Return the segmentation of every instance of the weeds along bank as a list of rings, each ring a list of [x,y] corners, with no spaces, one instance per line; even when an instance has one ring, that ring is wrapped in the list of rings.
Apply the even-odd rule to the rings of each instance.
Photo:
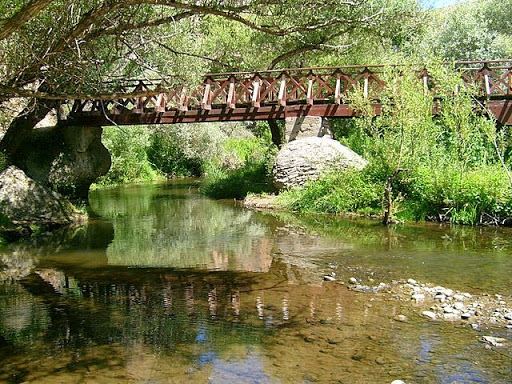
[[[98,181],[96,187],[101,188],[119,184],[152,182],[177,177],[203,177],[202,191],[213,198],[243,198],[250,192],[272,192],[271,181],[269,177],[276,149],[272,144],[267,124],[232,124],[195,124],[148,127],[135,126],[131,127],[109,127],[104,130],[103,142],[112,154],[112,164],[110,172]]]
[[[351,212],[376,215],[380,215],[388,208],[393,219],[449,221],[462,224],[509,224],[512,217],[511,141],[508,127],[499,127],[475,106],[474,89],[460,88],[460,79],[444,67],[430,64],[430,68],[435,79],[436,94],[446,96],[436,101],[431,94],[425,94],[423,87],[413,70],[402,70],[401,76],[389,75],[383,103],[383,114],[377,118],[371,115],[368,103],[356,93],[351,101],[362,112],[363,118],[333,122],[337,139],[367,159],[370,163],[363,171],[328,175],[299,189],[290,190],[281,194],[277,200],[281,206],[295,211],[337,213]],[[431,116],[435,102],[442,108],[439,116]]]
[[[369,164],[362,172],[352,171],[327,175],[302,187],[282,192],[276,200],[280,207],[294,211],[338,214],[347,213],[381,216],[386,208],[390,214],[390,221],[432,220],[466,224],[508,224],[512,214],[512,186],[510,173],[511,149],[510,135],[507,127],[499,127],[475,107],[474,90],[460,87],[460,80],[449,68],[429,63],[437,94],[446,96],[435,100],[432,94],[426,94],[414,70],[401,68],[400,76],[390,70],[383,99],[383,115],[376,117],[371,115],[369,102],[363,98],[361,92],[354,92],[348,101],[362,113],[360,118],[349,120],[332,120],[331,124],[338,140],[368,160]],[[205,124],[162,127],[158,128],[132,127],[106,129],[104,141],[114,157],[111,172],[98,183],[102,186],[127,182],[143,182],[178,176],[203,176],[202,192],[214,198],[245,198],[248,194],[273,193],[271,171],[277,149],[272,143],[267,123],[253,125],[225,125]],[[432,116],[434,102],[441,107],[440,115]]]

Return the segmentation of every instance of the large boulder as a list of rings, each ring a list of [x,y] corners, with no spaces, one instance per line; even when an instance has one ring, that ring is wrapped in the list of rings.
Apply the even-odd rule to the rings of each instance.
[[[86,200],[90,186],[99,177],[107,173],[111,165],[111,155],[101,141],[102,127],[87,127],[57,126],[55,127],[33,129],[20,143],[15,154],[11,156],[12,162],[24,171],[28,176],[42,185],[57,191],[73,200]]]
[[[58,193],[47,188],[30,178],[20,169],[14,166],[10,166],[0,174],[0,218],[2,227],[38,225],[45,227],[52,227],[68,225],[74,223],[79,222],[84,220],[85,216],[76,210],[76,209],[68,200]]]
[[[367,161],[350,149],[344,146],[339,142],[328,137],[309,137],[289,142],[282,148],[278,154],[274,165],[273,172],[274,185],[279,189],[284,189],[302,185],[308,181],[317,179],[323,174],[336,171],[342,171],[351,168],[361,170],[367,165]]]

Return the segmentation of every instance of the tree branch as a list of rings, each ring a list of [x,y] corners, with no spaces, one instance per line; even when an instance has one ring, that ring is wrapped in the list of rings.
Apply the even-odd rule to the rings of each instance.
[[[15,14],[4,22],[0,27],[0,41],[6,39],[20,27],[28,21],[34,17],[48,6],[53,0],[31,0],[21,9]]]
[[[206,56],[191,53],[179,51],[172,48],[167,45],[164,44],[159,42],[155,42],[156,44],[165,49],[176,55],[180,55],[192,57],[215,63],[226,68],[230,68],[230,65],[221,61],[217,59]]]
[[[114,35],[129,31],[138,30],[142,29],[147,28],[155,27],[173,22],[177,22],[195,15],[195,13],[189,12],[183,12],[178,14],[158,19],[151,20],[144,22],[136,24],[132,24],[128,23],[119,25],[115,27],[110,28],[106,27],[106,28],[99,29],[87,35],[87,40],[92,40],[97,38],[101,36]]]

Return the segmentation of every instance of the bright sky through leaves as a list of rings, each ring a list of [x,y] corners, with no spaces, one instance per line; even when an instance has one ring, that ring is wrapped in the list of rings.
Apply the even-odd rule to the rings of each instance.
[[[465,0],[422,0],[421,2],[424,6],[429,7],[439,8],[442,7],[452,5],[463,2]]]

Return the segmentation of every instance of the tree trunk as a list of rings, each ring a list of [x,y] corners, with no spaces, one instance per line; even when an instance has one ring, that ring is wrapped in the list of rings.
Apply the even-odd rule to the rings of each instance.
[[[271,132],[272,138],[272,142],[280,149],[284,141],[284,132],[276,120],[268,120],[268,124]]]
[[[0,143],[0,151],[2,152],[10,159],[14,158],[17,152],[19,147],[26,139],[30,134],[33,129],[48,113],[52,108],[51,104],[38,100],[35,103],[28,106],[12,121]]]

